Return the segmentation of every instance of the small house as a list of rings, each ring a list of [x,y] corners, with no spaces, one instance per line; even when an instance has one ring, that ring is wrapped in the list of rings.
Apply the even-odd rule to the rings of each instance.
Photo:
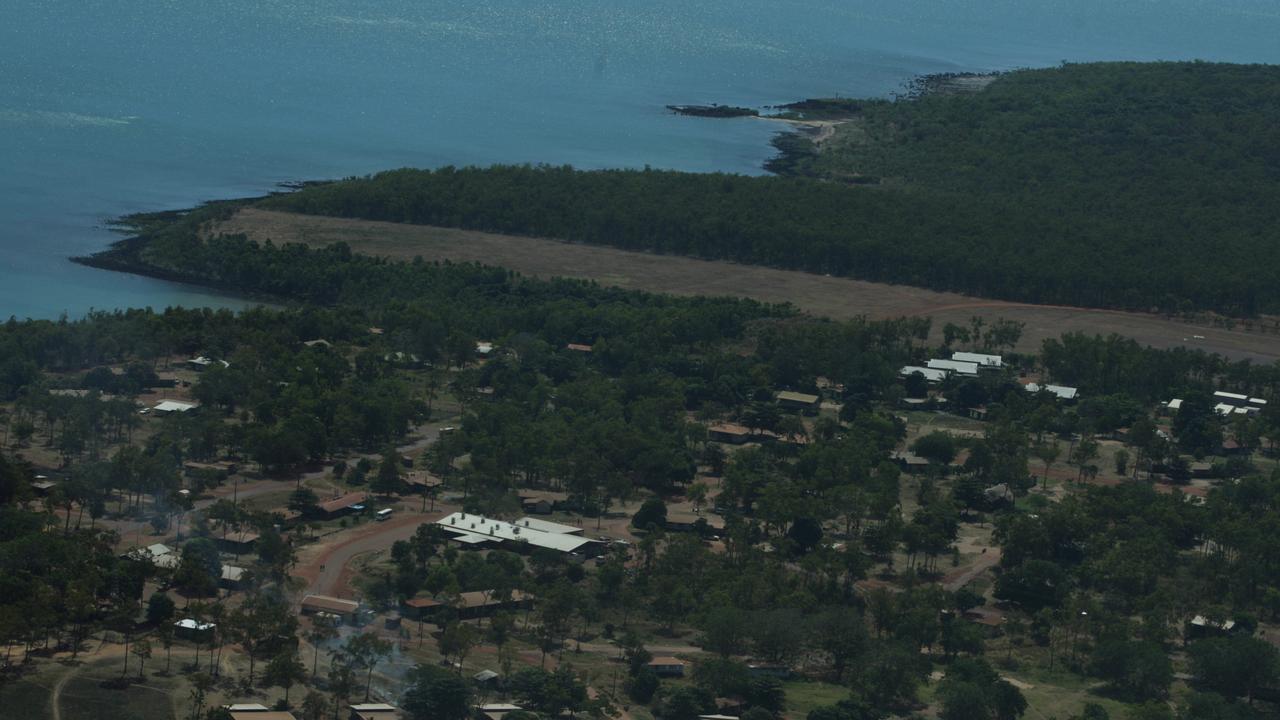
[[[488,720],[502,720],[507,714],[523,710],[521,706],[508,703],[490,703],[476,706],[476,710]]]
[[[215,543],[221,551],[237,555],[252,553],[260,537],[259,533],[249,530],[239,530],[237,531],[225,532],[219,536],[215,537]]]
[[[221,569],[220,586],[228,590],[239,590],[243,587],[247,572],[244,568],[230,565],[223,565]]]
[[[725,524],[724,519],[720,516],[684,510],[669,509],[667,515],[665,529],[675,532],[694,532],[698,531],[713,532],[720,532],[724,530]]]
[[[647,663],[648,667],[659,677],[683,677],[685,673],[685,669],[686,663],[682,660],[669,656],[655,657]]]
[[[707,431],[709,440],[725,444],[740,445],[749,441],[751,437],[750,429],[742,425],[731,423],[718,423],[708,427]]]
[[[915,474],[927,471],[930,464],[928,460],[909,451],[904,450],[894,452],[891,457],[893,461],[905,472]]]
[[[545,496],[534,494],[524,494],[520,496],[522,511],[529,514],[535,514],[548,515],[552,513],[554,509],[555,501]]]
[[[1236,622],[1230,619],[1222,620],[1216,620],[1197,614],[1186,625],[1185,632],[1187,640],[1224,636],[1235,632]]]

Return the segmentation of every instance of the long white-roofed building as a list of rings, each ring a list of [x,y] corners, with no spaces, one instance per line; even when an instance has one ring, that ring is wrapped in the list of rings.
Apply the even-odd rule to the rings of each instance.
[[[952,361],[975,363],[982,369],[998,369],[1004,367],[1003,356],[968,352],[954,352],[951,357]]]
[[[579,535],[571,534],[562,530],[555,532],[535,527],[533,518],[524,518],[514,523],[494,519],[472,513],[456,512],[439,520],[435,523],[452,536],[454,540],[467,546],[478,547],[492,546],[517,551],[530,551],[534,549],[547,549],[580,556],[595,556],[602,548],[602,544]],[[545,525],[558,525],[553,522]],[[570,526],[558,526],[565,529]]]

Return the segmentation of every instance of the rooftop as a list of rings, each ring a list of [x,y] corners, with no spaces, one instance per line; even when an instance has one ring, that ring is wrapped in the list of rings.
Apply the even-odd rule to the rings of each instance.
[[[457,512],[438,520],[436,524],[457,535],[460,541],[479,542],[487,540],[527,543],[534,546],[566,552],[573,552],[595,541],[579,536],[548,532],[536,529],[532,526],[518,525],[473,514]]]
[[[978,364],[971,362],[965,362],[953,360],[937,359],[930,359],[927,364],[927,368],[934,369],[946,370],[965,375],[976,375],[978,372]]]
[[[303,609],[323,610],[338,613],[353,613],[357,611],[359,607],[357,602],[350,600],[321,595],[306,595],[302,602]]]
[[[954,352],[951,359],[955,361],[974,363],[980,366],[998,368],[1003,367],[1003,356],[968,352]]]
[[[780,391],[776,393],[776,399],[780,401],[808,404],[816,404],[820,398],[816,395],[791,391]]]
[[[1060,399],[1067,400],[1076,399],[1079,389],[1071,387],[1048,384],[1042,386],[1035,382],[1026,384],[1025,388],[1028,392],[1037,393],[1043,390],[1053,394]]]
[[[327,513],[336,512],[364,502],[367,498],[367,494],[363,492],[354,492],[319,504],[320,509]]]
[[[651,666],[683,666],[687,663],[681,659],[671,656],[659,656],[650,660],[648,664]]]
[[[940,382],[946,379],[948,371],[944,369],[933,368],[917,366],[904,366],[900,371],[900,375],[904,377],[914,374],[921,374],[927,381],[934,382]]]
[[[161,402],[153,407],[153,411],[162,413],[175,412],[187,412],[198,407],[198,405],[191,403],[169,400]]]
[[[583,533],[583,528],[529,517],[522,517],[513,523],[519,526],[549,533],[570,535]]]

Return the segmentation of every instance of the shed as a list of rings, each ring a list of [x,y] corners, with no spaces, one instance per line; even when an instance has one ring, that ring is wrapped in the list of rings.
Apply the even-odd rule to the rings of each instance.
[[[320,515],[328,519],[332,519],[351,512],[354,507],[365,502],[367,498],[367,494],[363,492],[353,492],[318,504],[318,510]]]
[[[396,720],[399,716],[399,712],[395,706],[383,703],[350,704],[350,720]]]
[[[200,622],[192,618],[185,618],[174,622],[174,633],[176,637],[187,640],[196,641],[204,641],[217,628],[217,624]]]
[[[344,622],[349,623],[353,621],[359,608],[359,604],[355,601],[322,595],[306,595],[301,604],[301,614],[308,615],[326,613],[337,616]]]
[[[776,400],[781,407],[785,409],[797,410],[808,413],[816,413],[820,406],[820,400],[819,396],[810,394],[791,391],[780,391],[775,394]]]
[[[163,415],[174,413],[185,413],[197,408],[198,404],[171,400],[166,400],[159,403],[152,408],[152,412]]]

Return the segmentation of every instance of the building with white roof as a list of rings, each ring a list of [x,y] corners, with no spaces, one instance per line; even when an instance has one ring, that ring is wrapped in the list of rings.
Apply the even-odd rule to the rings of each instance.
[[[152,411],[159,414],[178,413],[183,413],[188,412],[198,407],[198,404],[169,400],[165,400],[153,407]]]
[[[978,364],[971,362],[965,362],[953,360],[932,359],[927,362],[927,368],[933,369],[944,370],[967,376],[976,376],[978,373]]]
[[[923,376],[928,382],[935,383],[941,382],[946,379],[948,372],[947,370],[916,366],[904,366],[900,371],[900,376],[907,377],[913,374],[918,374]]]
[[[534,527],[532,518],[523,518],[516,524],[462,512],[456,512],[439,520],[435,523],[453,536],[455,540],[473,546],[493,545],[515,550],[542,548],[572,554],[593,555],[599,550],[600,543],[578,535],[541,530]]]
[[[1003,356],[986,354],[966,352],[954,352],[951,359],[955,361],[973,363],[984,369],[998,369],[1003,367]]]
[[[1078,388],[1048,384],[1042,386],[1036,383],[1029,383],[1024,387],[1028,392],[1037,393],[1043,390],[1053,394],[1062,400],[1073,400],[1077,398],[1078,392]]]

